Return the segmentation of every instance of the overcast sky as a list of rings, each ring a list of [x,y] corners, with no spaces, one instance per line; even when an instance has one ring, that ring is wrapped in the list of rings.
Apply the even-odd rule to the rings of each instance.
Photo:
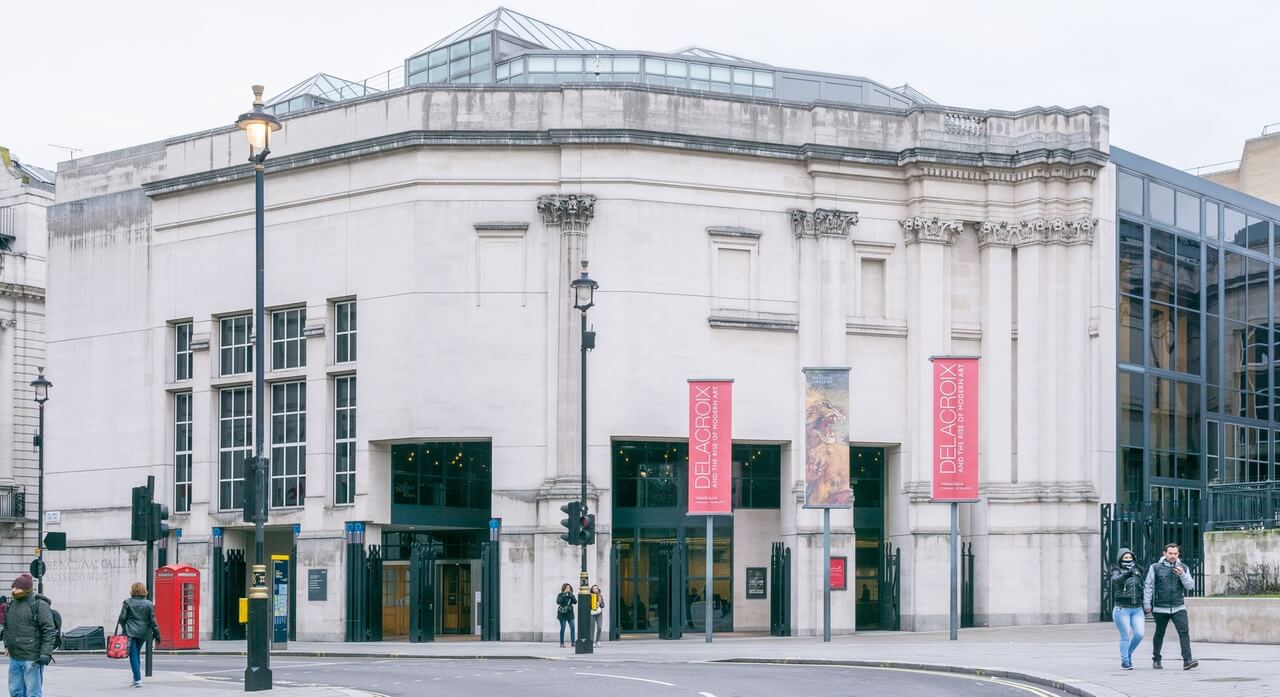
[[[1016,109],[1036,105],[1102,105],[1111,109],[1111,143],[1179,168],[1237,159],[1244,141],[1280,119],[1280,3],[1263,1],[1073,0],[1055,2],[956,0],[650,0],[623,2],[592,0],[510,0],[507,7],[618,48],[671,50],[695,44],[780,66],[864,76],[894,87],[907,82],[942,104],[976,108]],[[79,148],[88,155],[227,124],[250,105],[250,83],[265,83],[269,97],[320,71],[357,81],[401,64],[406,57],[498,6],[498,0],[335,1],[320,0],[253,3],[108,0],[0,0],[0,141],[26,162],[52,168],[67,155],[49,144]]]

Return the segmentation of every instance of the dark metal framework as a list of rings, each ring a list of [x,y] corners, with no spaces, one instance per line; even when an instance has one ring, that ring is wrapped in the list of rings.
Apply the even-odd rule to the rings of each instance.
[[[784,543],[776,542],[772,544],[769,583],[770,609],[770,635],[775,636],[791,636],[791,551]]]
[[[901,558],[901,550],[896,548],[889,542],[883,543],[880,564],[879,587],[880,610],[881,620],[880,625],[881,629],[896,631],[900,630],[901,613],[900,584]]]
[[[966,628],[975,627],[974,608],[974,555],[972,542],[962,543],[961,562],[961,593],[960,626]]]
[[[1114,605],[1109,580],[1109,573],[1123,547],[1131,550],[1139,566],[1145,566],[1160,560],[1165,544],[1175,543],[1180,547],[1181,561],[1191,570],[1195,585],[1188,595],[1201,596],[1204,592],[1203,543],[1203,526],[1199,515],[1174,515],[1158,504],[1147,502],[1137,506],[1124,506],[1116,504],[1104,504],[1100,506],[1101,555],[1100,566],[1101,596],[1100,621],[1110,621]]]

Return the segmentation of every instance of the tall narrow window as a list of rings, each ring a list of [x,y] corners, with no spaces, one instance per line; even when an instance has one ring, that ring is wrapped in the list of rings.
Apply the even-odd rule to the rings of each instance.
[[[271,368],[275,370],[302,367],[306,365],[306,347],[302,332],[306,316],[305,307],[272,312],[272,359]]]
[[[174,325],[175,366],[174,379],[178,381],[192,379],[193,355],[191,347],[192,323],[186,322]]]
[[[253,346],[251,341],[252,319],[249,314],[232,317],[225,317],[220,320],[220,374],[224,376],[246,373],[253,370]]]
[[[356,407],[356,376],[339,376],[335,380],[335,487],[334,504],[341,505],[354,503],[355,483]]]
[[[290,507],[303,505],[305,497],[306,466],[305,459],[306,424],[305,381],[271,384],[271,507]]]
[[[357,357],[357,322],[356,301],[352,300],[335,303],[335,362],[340,363],[356,361]]]
[[[186,512],[190,510],[192,489],[192,392],[174,394],[174,421],[175,503],[175,512]]]
[[[234,510],[242,507],[245,481],[245,459],[252,454],[252,391],[250,387],[239,387],[219,390],[219,510]]]

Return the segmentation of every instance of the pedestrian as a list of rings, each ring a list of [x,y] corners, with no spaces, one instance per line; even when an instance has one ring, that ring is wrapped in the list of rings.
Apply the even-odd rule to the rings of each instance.
[[[5,615],[4,626],[4,644],[9,657],[9,671],[8,684],[10,697],[42,697],[44,667],[51,662],[55,639],[55,627],[50,602],[45,596],[35,593],[33,589],[34,583],[32,575],[23,573],[13,581],[11,589],[11,601]]]
[[[1194,589],[1194,581],[1189,570],[1180,560],[1180,547],[1175,543],[1165,544],[1163,558],[1150,566],[1144,581],[1143,606],[1146,615],[1154,615],[1155,631],[1152,644],[1154,669],[1162,669],[1161,648],[1167,625],[1172,621],[1178,634],[1183,662],[1183,670],[1190,670],[1198,667],[1198,661],[1193,659],[1190,644],[1188,617],[1184,601],[1184,593]]]
[[[1117,561],[1110,573],[1110,588],[1114,603],[1113,620],[1119,632],[1119,647],[1122,670],[1132,670],[1133,653],[1144,638],[1145,622],[1142,606],[1143,601],[1144,573],[1137,564],[1133,553],[1128,548],[1121,548]]]
[[[154,604],[148,597],[146,586],[140,582],[134,582],[131,586],[129,598],[123,602],[116,624],[122,629],[124,635],[129,637],[129,662],[133,679],[132,686],[138,688],[142,686],[141,678],[140,653],[149,637],[158,643],[161,638],[156,618]]]
[[[598,647],[600,644],[601,629],[603,622],[603,611],[605,604],[602,593],[598,585],[593,585],[590,590],[591,606],[590,612],[592,620],[594,643]]]
[[[564,640],[566,625],[569,629],[571,644],[576,644],[576,630],[574,622],[574,606],[578,603],[573,593],[571,584],[565,582],[556,598],[557,612],[557,618],[559,622],[559,629],[560,647],[565,647]]]

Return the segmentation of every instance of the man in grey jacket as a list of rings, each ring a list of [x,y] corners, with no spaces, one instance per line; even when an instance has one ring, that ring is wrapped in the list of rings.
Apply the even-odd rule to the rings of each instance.
[[[1150,566],[1145,578],[1143,596],[1143,607],[1146,614],[1154,616],[1156,626],[1152,643],[1153,651],[1153,669],[1161,669],[1161,647],[1168,624],[1172,620],[1179,637],[1184,671],[1196,668],[1199,662],[1192,657],[1190,642],[1188,618],[1184,601],[1184,592],[1194,590],[1194,581],[1188,568],[1179,561],[1180,549],[1176,543],[1165,544],[1163,558]]]

